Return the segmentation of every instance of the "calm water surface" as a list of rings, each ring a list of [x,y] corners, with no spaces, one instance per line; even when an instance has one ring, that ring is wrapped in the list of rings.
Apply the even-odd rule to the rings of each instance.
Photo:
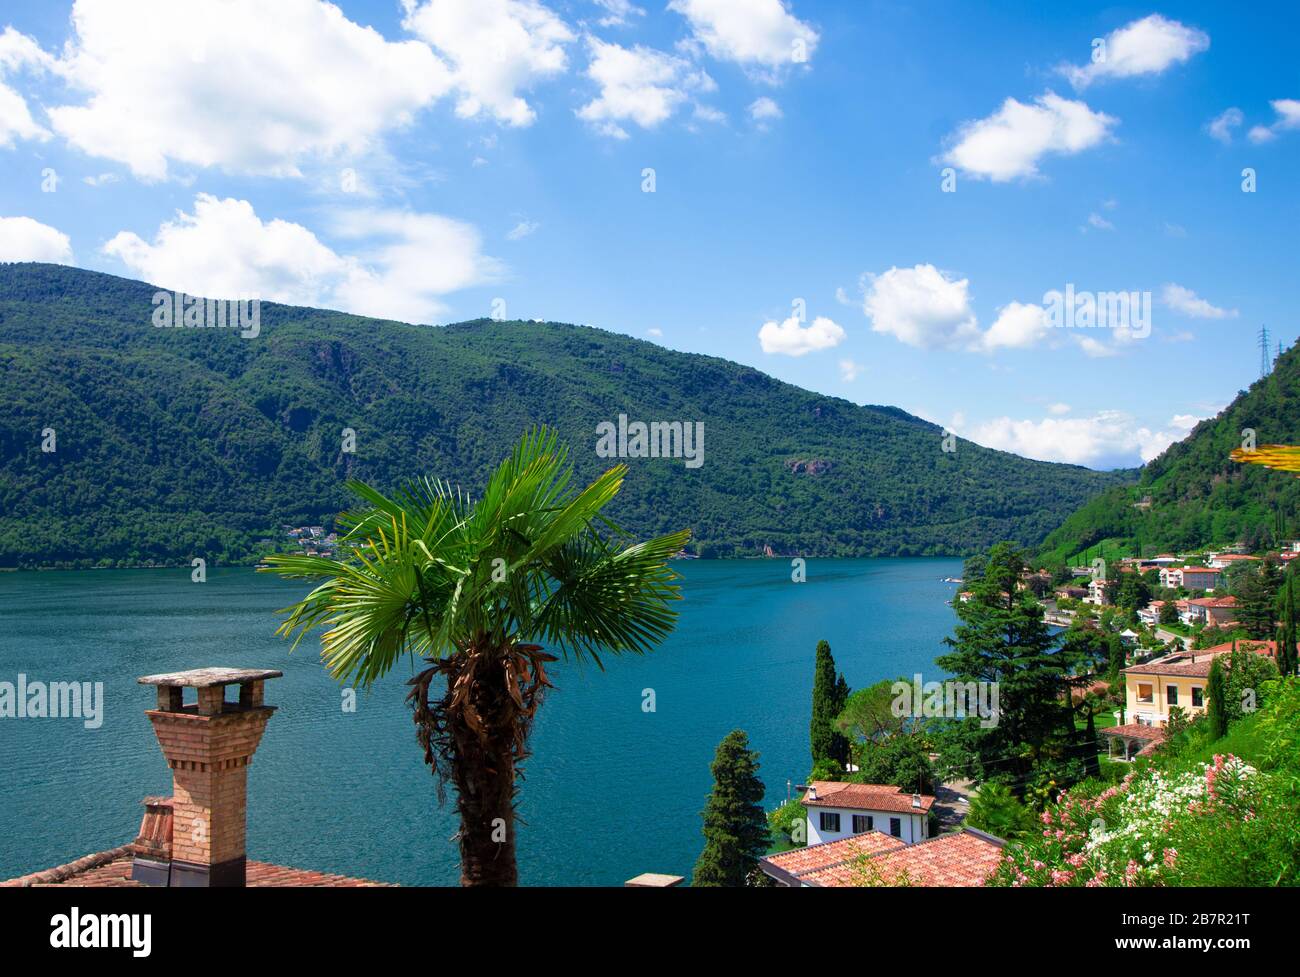
[[[211,570],[205,584],[192,584],[187,570],[0,573],[0,680],[104,682],[104,725],[93,732],[76,719],[0,719],[0,880],[132,841],[140,822],[142,796],[170,792],[170,776],[143,711],[153,706],[154,690],[134,683],[139,675],[212,665],[279,668],[285,676],[267,683],[267,702],[278,706],[250,770],[248,850],[255,859],[414,885],[452,885],[458,878],[454,812],[437,806],[434,780],[423,764],[404,697],[405,665],[344,713],[339,688],[327,675],[308,641],[290,656],[288,643],[274,636],[278,609],[306,593],[307,586],[240,569]],[[826,638],[851,687],[917,671],[929,673],[954,620],[946,601],[957,588],[941,579],[961,573],[958,559],[810,560],[807,583],[793,584],[788,561],[681,561],[685,596],[676,633],[652,656],[607,659],[606,670],[560,662],[550,675],[557,686],[540,709],[522,793],[518,851],[523,885],[615,885],[646,870],[687,875],[702,844],[699,815],[710,787],[709,763],[718,742],[732,729],[743,728],[760,753],[769,809],[806,775],[814,645]],[[645,688],[656,694],[656,712],[641,710]]]

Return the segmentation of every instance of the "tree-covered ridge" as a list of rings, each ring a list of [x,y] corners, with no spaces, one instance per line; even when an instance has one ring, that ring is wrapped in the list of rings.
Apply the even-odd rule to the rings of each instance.
[[[962,441],[955,453],[942,452],[940,428],[895,408],[863,406],[803,390],[728,360],[678,352],[600,329],[552,323],[475,321],[444,327],[417,326],[263,302],[259,336],[243,339],[236,329],[154,328],[152,285],[61,266],[10,263],[0,270],[0,566],[174,563],[201,556],[213,563],[250,561],[282,525],[326,524],[348,503],[343,481],[352,476],[387,489],[416,473],[479,485],[525,430],[544,422],[574,447],[575,477],[589,481],[614,462],[596,455],[597,425],[617,420],[703,422],[704,465],[689,469],[681,458],[629,458],[630,478],[610,514],[635,535],[650,536],[688,525],[703,556],[786,554],[810,556],[965,554],[1004,538],[1035,545],[1069,512],[1127,475],[1031,461]],[[356,453],[343,451],[343,429],[356,431]],[[56,451],[41,451],[45,429],[55,431]]]
[[[1217,417],[1200,423],[1188,438],[1175,444],[1143,468],[1137,485],[1113,488],[1088,502],[1048,538],[1041,551],[1045,558],[1067,557],[1108,540],[1138,555],[1244,541],[1251,550],[1263,549],[1282,539],[1300,538],[1300,481],[1288,474],[1230,460],[1231,452],[1249,443],[1252,431],[1255,445],[1300,443],[1300,347],[1294,347],[1281,355],[1273,371],[1243,392]]]

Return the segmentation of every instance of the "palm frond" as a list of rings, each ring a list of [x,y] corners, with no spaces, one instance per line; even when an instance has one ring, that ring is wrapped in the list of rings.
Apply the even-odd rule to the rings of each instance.
[[[1300,446],[1270,444],[1258,446],[1255,450],[1234,449],[1230,456],[1233,461],[1260,465],[1276,470],[1295,473],[1300,473]]]

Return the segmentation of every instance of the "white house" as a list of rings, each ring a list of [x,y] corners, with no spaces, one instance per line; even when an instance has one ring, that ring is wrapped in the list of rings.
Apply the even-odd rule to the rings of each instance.
[[[903,792],[894,786],[816,781],[809,784],[802,801],[807,813],[807,844],[812,845],[841,839],[875,830],[911,845],[929,837],[929,812],[935,800],[933,796]]]

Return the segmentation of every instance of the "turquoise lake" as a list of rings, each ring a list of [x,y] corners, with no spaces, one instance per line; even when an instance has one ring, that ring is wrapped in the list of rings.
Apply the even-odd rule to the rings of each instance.
[[[155,692],[134,682],[140,675],[212,665],[282,668],[285,677],[267,682],[266,701],[278,707],[250,769],[248,851],[257,860],[412,885],[456,885],[458,878],[454,809],[437,805],[434,779],[423,764],[405,698],[405,665],[344,712],[341,691],[320,665],[315,644],[305,641],[294,654],[275,633],[279,609],[306,593],[307,585],[239,569],[211,570],[202,585],[181,570],[0,573],[0,680],[103,682],[103,725],[88,731],[80,719],[0,719],[0,880],[130,842],[139,826],[143,796],[170,793],[170,776],[145,715]],[[914,672],[938,678],[933,662],[954,622],[949,600],[962,563],[948,559],[810,560],[805,583],[793,583],[788,560],[681,561],[684,592],[677,632],[650,656],[606,659],[606,670],[560,662],[550,672],[556,686],[540,709],[523,782],[518,847],[522,885],[616,885],[644,871],[688,875],[702,844],[700,814],[711,784],[709,765],[718,742],[732,729],[743,728],[758,751],[770,809],[809,773],[808,732],[814,649],[825,638],[851,687]],[[655,690],[656,711],[642,711],[645,689]]]

